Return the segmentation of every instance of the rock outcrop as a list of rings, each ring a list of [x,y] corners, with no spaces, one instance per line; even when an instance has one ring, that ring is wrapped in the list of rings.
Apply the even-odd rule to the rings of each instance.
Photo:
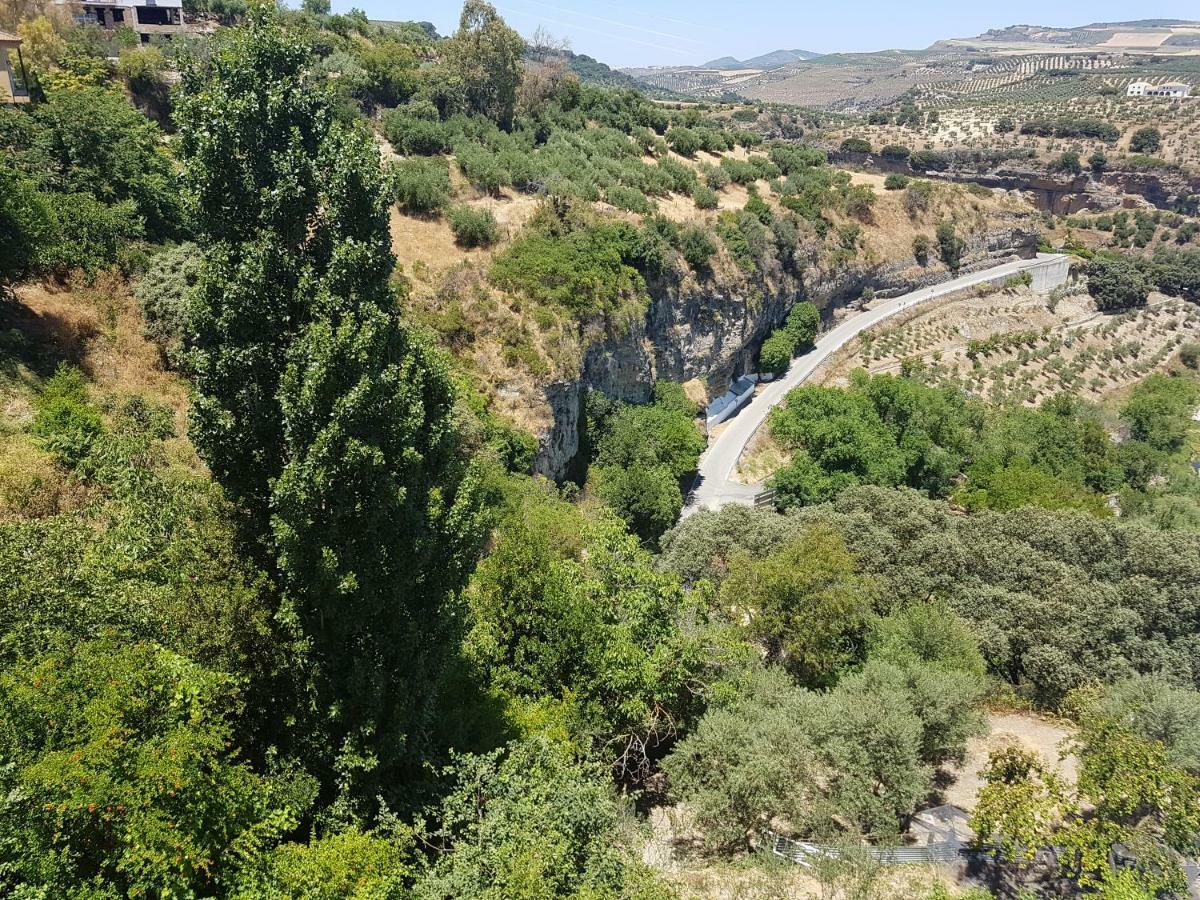
[[[812,272],[794,289],[760,294],[698,287],[657,289],[645,316],[625,333],[594,342],[586,349],[580,379],[553,383],[544,390],[553,415],[551,428],[540,434],[536,471],[558,481],[573,476],[572,465],[579,450],[587,392],[592,389],[629,402],[646,402],[657,380],[683,382],[698,378],[708,382],[710,396],[721,393],[734,377],[753,370],[761,342],[783,321],[791,307],[801,299],[810,299],[825,310],[858,298],[869,287],[878,296],[894,296],[950,277],[943,266],[922,267],[912,256],[871,265],[850,266],[831,273]],[[1014,256],[1029,257],[1035,253],[1039,234],[1030,228],[1015,225],[968,236],[961,271],[969,272]]]

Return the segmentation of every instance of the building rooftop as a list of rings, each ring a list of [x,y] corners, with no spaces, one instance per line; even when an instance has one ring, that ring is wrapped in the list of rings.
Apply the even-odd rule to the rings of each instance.
[[[17,35],[1,30],[0,31],[0,41],[9,42],[20,43],[22,39]]]

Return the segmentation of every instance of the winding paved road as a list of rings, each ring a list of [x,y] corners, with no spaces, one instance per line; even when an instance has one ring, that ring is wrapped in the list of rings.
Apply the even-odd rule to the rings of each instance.
[[[743,409],[729,420],[701,457],[697,477],[683,512],[684,517],[701,508],[717,509],[731,503],[751,504],[761,488],[736,482],[733,476],[744,449],[770,412],[789,392],[806,380],[821,363],[859,333],[900,311],[959,290],[1009,277],[1063,258],[1060,254],[1038,254],[1036,258],[1015,260],[887,300],[876,307],[849,318],[819,337],[812,351],[793,360],[787,373],[779,379],[764,386]]]

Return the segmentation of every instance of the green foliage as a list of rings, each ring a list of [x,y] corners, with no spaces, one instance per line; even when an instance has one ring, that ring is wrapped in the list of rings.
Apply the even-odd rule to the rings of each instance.
[[[0,676],[0,706],[3,710],[0,746],[7,764],[2,777],[7,798],[0,810],[0,836],[9,864],[2,879],[10,890],[19,885],[59,897],[103,886],[126,895],[182,895],[210,892],[229,882],[239,860],[295,824],[295,811],[276,801],[271,785],[251,771],[233,749],[233,718],[240,712],[234,681],[153,645],[102,640],[77,645],[69,653],[9,667]]]
[[[926,211],[930,208],[935,188],[932,182],[925,180],[912,180],[907,186],[905,193],[905,208],[910,217],[914,217],[920,213]]]
[[[352,828],[340,832],[313,838],[307,843],[288,842],[277,846],[240,872],[231,896],[248,899],[261,897],[301,897],[307,900],[387,900],[407,896],[407,887],[416,873],[410,837],[406,834],[383,834]]]
[[[101,88],[53,91],[48,101],[34,111],[35,133],[29,152],[31,161],[43,174],[45,188],[68,195],[91,194],[105,206],[129,201],[135,215],[144,221],[146,234],[153,239],[177,237],[187,232],[171,162],[161,145],[159,129],[118,94]]]
[[[522,235],[492,263],[491,276],[500,287],[525,294],[534,301],[566,309],[581,319],[602,315],[614,316],[630,306],[639,308],[648,301],[644,277],[634,266],[639,238],[638,229],[625,223],[612,222],[585,225],[560,236],[536,232]]]
[[[1149,286],[1144,276],[1132,262],[1122,257],[1112,256],[1097,256],[1086,267],[1088,291],[1095,301],[1098,308],[1102,310],[1121,309],[1144,305],[1148,296]]]
[[[442,45],[447,84],[452,86],[455,107],[485,116],[505,130],[511,128],[522,71],[522,53],[526,44],[518,33],[507,26],[494,7],[482,0],[467,0],[462,9],[458,31]]]
[[[707,842],[718,849],[743,845],[760,829],[784,820],[799,836],[820,839],[856,837],[864,834],[876,840],[895,840],[904,817],[911,813],[929,790],[934,764],[948,752],[951,757],[963,754],[966,739],[979,728],[972,706],[979,698],[978,683],[956,671],[900,667],[876,660],[826,694],[798,689],[771,669],[756,674],[735,699],[710,709],[695,730],[662,762],[676,797],[688,803]],[[938,749],[927,756],[925,747]]]
[[[515,496],[501,518],[490,555],[480,563],[467,594],[472,618],[467,652],[510,704],[509,714],[523,730],[558,734],[632,779],[646,776],[653,747],[670,740],[700,711],[702,686],[712,678],[712,642],[683,623],[700,615],[695,599],[684,595],[675,578],[654,573],[649,555],[613,516],[586,520],[581,512],[531,483]]]
[[[577,764],[563,748],[544,738],[532,738],[484,756],[462,756],[445,773],[455,778],[457,787],[443,802],[438,816],[442,824],[433,837],[444,849],[429,872],[417,883],[414,896],[430,900],[504,897],[525,900],[561,897],[594,900],[666,900],[670,895],[639,862],[634,861],[621,849],[619,831],[626,811],[612,789],[604,784],[600,767]]]
[[[460,205],[450,209],[447,214],[447,220],[457,243],[464,247],[485,247],[494,244],[499,238],[499,230],[495,217],[489,209]]]
[[[799,684],[816,687],[832,685],[842,670],[862,658],[865,634],[873,609],[871,582],[857,576],[854,561],[840,536],[828,528],[813,528],[794,543],[759,559],[735,558],[721,588],[721,602],[750,619],[747,629],[752,638],[763,647],[767,661],[781,663]]]
[[[936,233],[936,239],[939,255],[943,263],[953,272],[957,272],[961,265],[962,256],[966,248],[966,242],[958,236],[953,222],[949,221],[938,222]]]
[[[789,334],[783,329],[778,329],[766,338],[761,347],[759,355],[759,370],[764,373],[781,374],[787,370],[794,354],[794,342]]]
[[[42,255],[47,245],[52,242],[56,224],[54,214],[45,197],[39,193],[35,182],[12,168],[6,159],[0,158],[0,229],[6,237],[0,244],[0,284],[15,281],[30,274],[40,268]]]
[[[424,116],[419,108],[401,107],[384,111],[381,121],[383,134],[397,151],[409,155],[430,156],[449,151],[451,144],[448,129],[436,119],[436,109],[432,119]]]
[[[448,167],[445,161],[436,159],[426,160],[420,158],[401,161],[390,170],[392,192],[396,202],[403,208],[411,212],[424,213],[440,210],[449,202],[451,190]]]
[[[276,556],[281,580],[294,597],[319,670],[319,720],[330,711],[325,749],[344,746],[375,756],[380,768],[366,767],[357,776],[377,785],[420,750],[445,653],[445,599],[461,582],[476,539],[474,478],[467,473],[454,417],[454,392],[441,359],[398,320],[387,280],[393,266],[387,224],[388,196],[376,146],[364,132],[333,123],[323,95],[304,84],[306,50],[265,15],[255,15],[248,26],[222,33],[210,59],[187,70],[178,106],[187,182],[208,254],[192,313],[197,399],[193,407],[192,436],[217,479],[249,514],[247,528]],[[374,797],[379,788],[342,782],[349,795]],[[315,761],[332,778],[328,755]]]
[[[908,187],[911,181],[908,176],[898,173],[891,173],[886,176],[884,185],[885,190],[902,190]]]
[[[86,384],[80,371],[63,365],[47,383],[36,401],[36,413],[32,427],[32,432],[40,438],[43,446],[64,466],[75,468],[87,459],[103,427],[99,411],[89,403]]]
[[[135,295],[139,303],[145,324],[145,334],[158,348],[164,362],[173,369],[182,369],[185,365],[185,339],[188,329],[188,306],[191,292],[198,282],[202,266],[200,250],[195,243],[186,242],[155,254],[147,270],[135,287]]]
[[[795,452],[792,464],[775,475],[772,482],[782,505],[803,505],[825,501],[850,484],[865,483],[892,486],[904,484],[938,493],[948,487],[967,452],[977,420],[973,409],[955,392],[928,388],[907,380],[884,375],[871,377],[855,372],[849,390],[805,386],[793,391],[782,405],[772,412],[769,421],[773,437]]]
[[[1072,138],[1094,138],[1109,143],[1115,142],[1120,137],[1120,131],[1112,124],[1093,118],[1074,118],[1067,116],[1062,116],[1056,119],[1033,119],[1023,122],[1020,127],[1020,134],[1047,137]]]
[[[724,509],[720,514],[699,511],[663,537],[663,566],[693,582],[703,578],[720,579],[739,551],[758,556],[793,542],[812,523],[833,523],[860,564],[862,575],[880,580],[880,595],[902,604],[941,596],[976,631],[990,672],[1016,686],[1027,697],[1052,702],[1080,684],[1166,670],[1186,684],[1200,685],[1200,674],[1187,643],[1200,624],[1198,595],[1200,547],[1194,534],[1160,531],[1135,522],[1027,507],[1005,512],[955,516],[947,506],[910,493],[858,487],[843,492],[828,506],[800,510],[784,517],[765,510]],[[1130,591],[1133,584],[1145,584],[1145,591]],[[1102,633],[1096,632],[1096,622],[1108,623]]]
[[[1081,173],[1083,169],[1079,154],[1074,151],[1068,150],[1060,154],[1050,165],[1050,170],[1056,172],[1060,172],[1073,175],[1077,175]]]
[[[1156,374],[1137,384],[1121,411],[1121,417],[1128,425],[1133,437],[1160,451],[1173,451],[1182,447],[1192,424],[1191,417],[1200,401],[1200,386],[1192,379]]]
[[[1140,675],[1092,690],[1083,689],[1070,699],[1070,704],[1088,716],[1094,716],[1120,724],[1142,738],[1163,745],[1170,765],[1195,773],[1200,773],[1200,692],[1174,683],[1160,675]]]
[[[843,140],[840,146],[840,150],[844,153],[857,153],[868,154],[872,152],[872,147],[869,141],[861,138],[851,137]]]
[[[914,258],[922,265],[926,265],[928,261],[929,253],[932,248],[932,242],[928,236],[924,234],[918,234],[913,237],[912,247]]]
[[[979,794],[977,805],[969,821],[980,842],[993,848],[997,855],[1013,863],[1032,863],[1039,848],[1052,845],[1055,828],[1061,818],[1070,808],[1063,786],[1053,771],[1047,769],[1036,752],[1010,746],[991,752],[982,775],[985,783]]]
[[[949,168],[951,162],[950,157],[940,151],[930,150],[918,150],[911,153],[909,157],[909,164],[914,172],[943,171]]]
[[[1131,137],[1129,144],[1129,149],[1132,153],[1141,154],[1155,154],[1160,150],[1162,138],[1160,130],[1152,125],[1138,129]]]
[[[673,396],[665,384],[660,385],[655,403],[640,406],[612,403],[594,397],[590,418],[595,452],[590,472],[591,483],[597,495],[644,541],[652,544],[676,520],[682,506],[681,479],[695,470],[699,456],[707,443],[695,424],[698,409],[678,392]]]

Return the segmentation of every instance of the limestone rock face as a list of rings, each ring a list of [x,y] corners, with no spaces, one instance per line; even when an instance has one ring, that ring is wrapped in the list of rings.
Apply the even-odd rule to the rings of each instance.
[[[806,298],[827,310],[856,299],[869,287],[879,296],[894,296],[950,277],[942,266],[923,268],[911,257],[870,265],[848,267],[832,273],[810,272],[795,290],[764,294],[724,290],[718,286],[658,289],[645,315],[625,332],[592,342],[585,353],[581,376],[576,380],[551,383],[543,390],[552,412],[552,425],[540,435],[535,471],[557,481],[574,475],[572,467],[580,445],[587,391],[594,390],[628,402],[647,402],[657,380],[683,382],[698,378],[708,383],[710,396],[717,396],[736,376],[753,371],[760,345],[796,302]],[[970,272],[1014,256],[1031,257],[1036,251],[1038,233],[1031,229],[1013,225],[968,237],[961,271]]]

